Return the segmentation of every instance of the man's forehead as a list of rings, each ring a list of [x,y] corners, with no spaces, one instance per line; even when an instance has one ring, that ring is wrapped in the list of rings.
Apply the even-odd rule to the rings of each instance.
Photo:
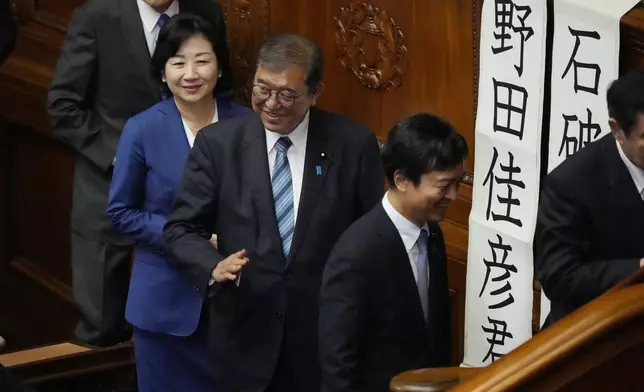
[[[438,181],[447,181],[456,179],[460,179],[465,173],[463,164],[459,164],[458,166],[450,170],[444,171],[433,171],[433,177]]]
[[[305,84],[306,78],[306,74],[303,68],[296,66],[285,68],[286,69],[276,70],[270,69],[259,66],[257,69],[255,76],[255,81],[261,83],[265,84],[273,88],[282,88],[286,87],[296,89]]]

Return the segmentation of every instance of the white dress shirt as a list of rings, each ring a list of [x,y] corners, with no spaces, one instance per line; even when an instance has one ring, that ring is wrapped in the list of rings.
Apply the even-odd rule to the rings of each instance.
[[[616,142],[620,156],[627,168],[634,182],[638,192],[644,201],[644,171],[635,165],[624,153],[619,142]]]
[[[287,156],[291,172],[293,187],[294,219],[294,226],[296,222],[302,186],[308,134],[309,120],[309,114],[308,112],[302,121],[290,134],[286,135],[270,131],[265,128],[269,170],[271,178],[273,174],[276,155],[276,150],[275,145],[280,137],[284,136],[288,136],[292,143],[291,147],[287,151]]]
[[[417,264],[419,253],[417,242],[420,235],[421,229],[424,229],[429,233],[428,225],[426,223],[423,227],[419,227],[400,214],[391,204],[388,198],[389,192],[387,192],[382,200],[382,204],[385,211],[398,231],[407,252],[416,283],[418,283],[418,271]],[[430,270],[428,267],[428,277],[429,279]]]
[[[157,25],[161,13],[159,13],[142,0],[137,0],[137,4],[140,16],[143,26],[143,28],[150,55],[153,54],[160,29]],[[177,0],[175,0],[164,13],[170,17],[176,15],[179,11],[179,5]]]
[[[190,148],[192,148],[196,137],[196,135],[191,129],[182,117],[181,120],[183,124],[184,129]],[[216,101],[215,103],[215,111],[214,116],[212,122],[213,124],[219,121],[217,106]]]

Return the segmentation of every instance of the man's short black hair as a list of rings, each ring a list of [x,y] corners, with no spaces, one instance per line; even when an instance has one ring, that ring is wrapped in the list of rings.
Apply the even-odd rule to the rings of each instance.
[[[420,113],[402,119],[396,123],[390,131],[382,151],[382,159],[386,177],[391,187],[394,187],[394,174],[398,170],[418,187],[422,175],[434,171],[447,171],[455,168],[464,161],[468,154],[468,147],[464,138],[446,121],[436,115],[425,113]]]
[[[644,70],[636,70],[626,74],[613,82],[609,87],[607,93],[607,103],[609,116],[617,122],[627,136],[633,131],[634,127],[637,122],[638,114],[644,114]]]

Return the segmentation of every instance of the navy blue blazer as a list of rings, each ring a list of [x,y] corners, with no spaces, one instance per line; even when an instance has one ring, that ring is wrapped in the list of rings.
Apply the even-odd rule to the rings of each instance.
[[[174,99],[167,99],[130,118],[124,128],[119,142],[110,189],[107,211],[112,225],[115,229],[127,235],[137,243],[126,309],[126,320],[142,330],[179,336],[189,336],[197,329],[204,300],[188,281],[181,277],[169,261],[165,249],[163,231],[190,149],[183,124]],[[250,109],[232,102],[218,99],[217,106],[219,121],[247,113]]]

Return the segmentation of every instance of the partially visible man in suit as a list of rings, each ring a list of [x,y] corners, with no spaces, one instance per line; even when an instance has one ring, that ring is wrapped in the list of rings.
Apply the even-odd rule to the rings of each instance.
[[[363,125],[313,107],[322,91],[323,55],[315,44],[298,35],[277,35],[267,39],[260,48],[252,90],[252,102],[255,113],[213,124],[198,133],[165,230],[166,241],[179,269],[203,296],[210,296],[210,326],[217,384],[212,389],[230,392],[316,392],[320,385],[317,343],[318,295],[322,272],[331,247],[346,228],[375,205],[384,193],[384,180],[377,141],[373,133]],[[209,243],[210,233],[218,233],[218,251]]]
[[[16,36],[16,26],[13,19],[9,0],[0,0],[0,66],[4,62],[14,48]]]
[[[443,234],[438,223],[445,218],[447,207],[457,198],[468,149],[465,139],[449,124],[435,115],[417,114],[399,121],[391,130],[382,152],[383,165],[390,188],[380,203],[366,215],[352,225],[339,239],[332,251],[324,272],[320,296],[319,338],[322,373],[322,392],[388,392],[390,379],[402,371],[419,368],[449,366],[451,355],[449,292]]]
[[[0,0],[0,67],[7,58],[14,48],[16,35],[16,26],[13,19],[9,0]],[[0,352],[4,349],[6,343],[3,337],[0,335]]]
[[[89,0],[76,10],[71,19],[49,93],[48,110],[56,133],[76,151],[74,189],[71,223],[73,288],[76,303],[80,311],[80,320],[76,329],[76,337],[87,343],[100,346],[112,345],[129,339],[131,335],[124,318],[133,243],[112,228],[106,213],[108,191],[118,139],[127,119],[161,101],[161,91],[151,76],[151,57],[159,31],[169,18],[180,11],[198,14],[214,26],[218,38],[215,50],[222,72],[218,85],[232,86],[222,9],[216,0]]]
[[[597,297],[644,265],[644,94],[644,70],[639,70],[621,77],[610,86],[607,93],[607,100],[611,133],[585,147],[562,163],[544,179],[538,213],[538,223],[536,235],[536,275],[551,303],[551,311],[544,325],[552,324]]]
[[[26,385],[13,375],[10,370],[6,368],[0,363],[0,391],[5,392],[36,392],[34,389]]]

